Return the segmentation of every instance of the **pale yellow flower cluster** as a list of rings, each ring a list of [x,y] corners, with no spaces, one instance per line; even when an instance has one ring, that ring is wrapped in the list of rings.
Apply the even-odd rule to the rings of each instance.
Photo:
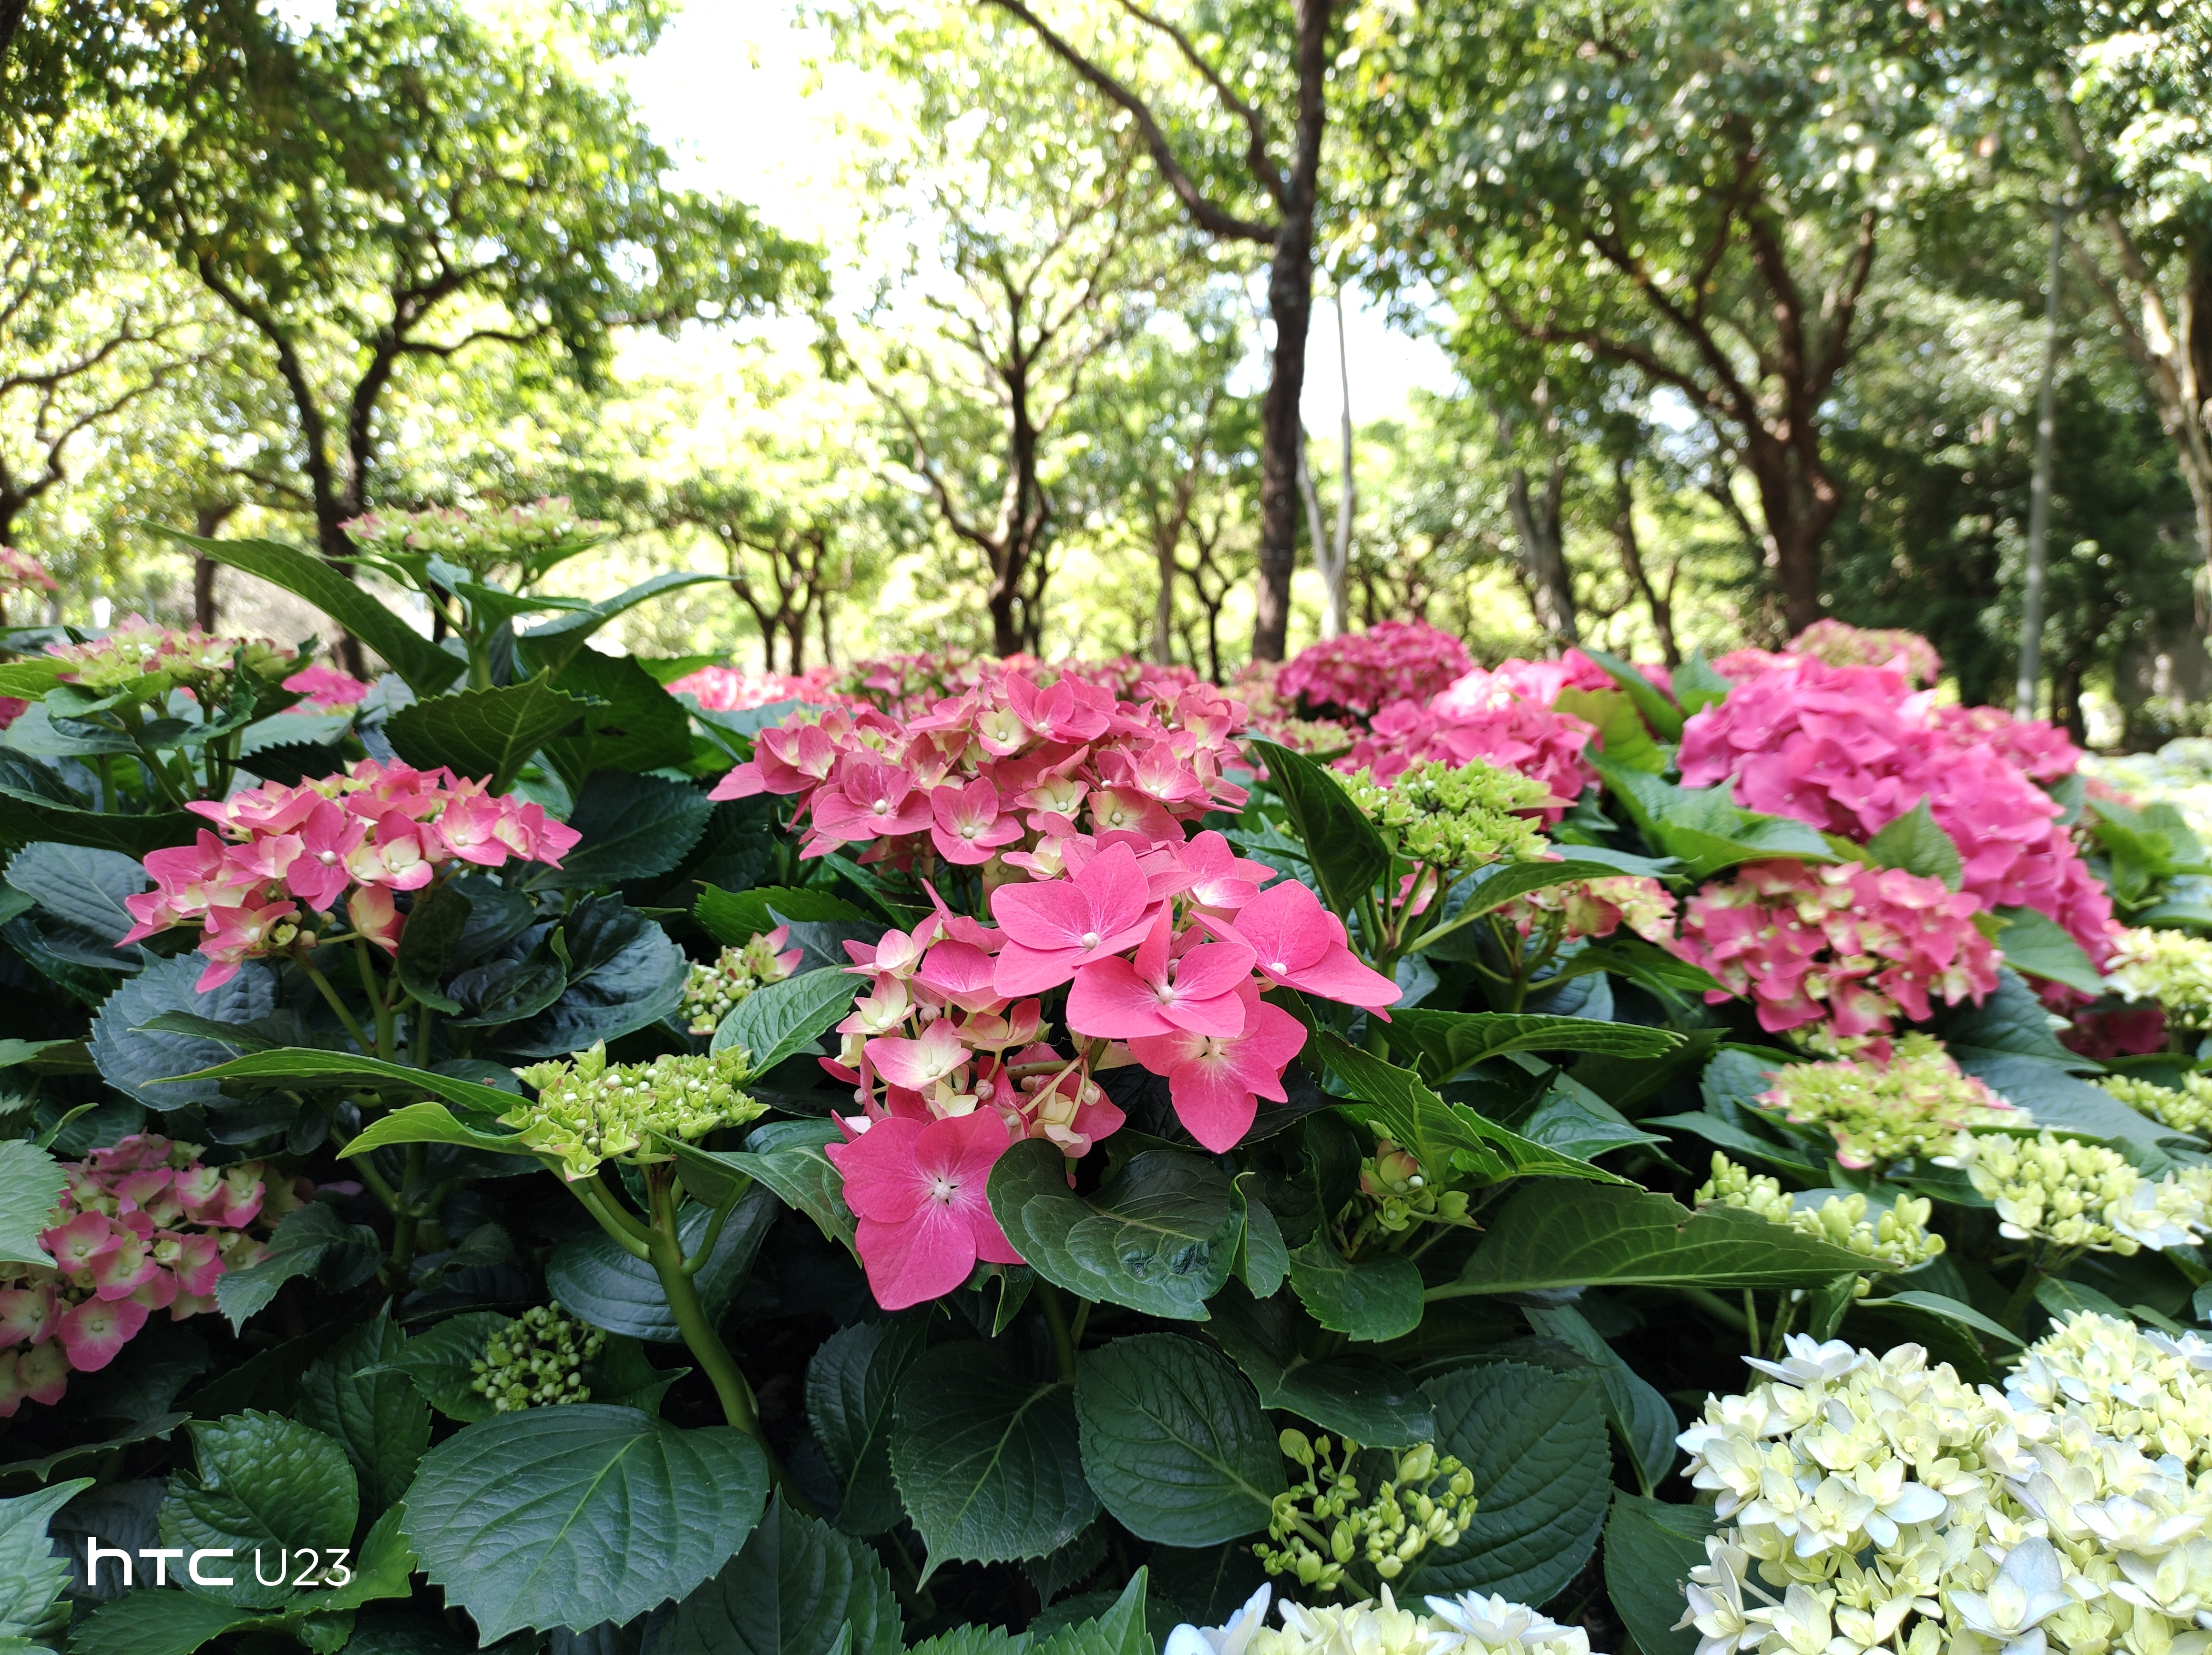
[[[2112,987],[2131,1000],[2154,1000],[2163,1008],[2171,1024],[2191,1030],[2212,1029],[2212,941],[2178,931],[2138,928],[2122,931],[2106,973]]]
[[[2179,1090],[2143,1078],[2118,1076],[2101,1076],[2094,1082],[2131,1108],[2179,1131],[2203,1136],[2212,1133],[2212,1077],[2191,1072],[2184,1076]]]
[[[1400,1608],[1386,1584],[1378,1600],[1345,1607],[1309,1608],[1285,1601],[1279,1604],[1279,1629],[1265,1624],[1273,1587],[1264,1585],[1224,1626],[1212,1629],[1182,1624],[1170,1630],[1162,1655],[1590,1655],[1587,1634],[1578,1627],[1559,1625],[1526,1605],[1474,1592],[1425,1598],[1428,1614]]]
[[[1792,1337],[1785,1360],[1751,1363],[1768,1377],[1745,1395],[1708,1398],[1703,1421],[1681,1434],[1693,1484],[1708,1494],[1724,1527],[1707,1541],[1707,1561],[1691,1571],[1683,1622],[1700,1634],[1698,1655],[2195,1655],[2212,1646],[2212,1477],[2191,1478],[2191,1464],[2205,1464],[2212,1343],[2143,1333],[2124,1320],[2081,1313],[2033,1346],[2003,1391],[1970,1385],[1911,1344],[1880,1356],[1843,1343]]]
[[[1942,1252],[1945,1238],[1926,1229],[1933,1202],[1901,1194],[1888,1209],[1876,1210],[1869,1220],[1869,1197],[1859,1191],[1814,1192],[1794,1200],[1774,1178],[1753,1174],[1717,1150],[1712,1156],[1712,1176],[1696,1193],[1697,1204],[1719,1203],[1749,1210],[1769,1221],[1873,1259],[1908,1269]],[[1861,1277],[1859,1297],[1867,1291],[1866,1278]]]
[[[2212,1196],[2212,1167],[2185,1167],[2155,1182],[2146,1178],[2119,1153],[2104,1145],[2063,1139],[2047,1131],[2033,1138],[1988,1133],[1960,1133],[1942,1163],[1965,1168],[1978,1193],[1994,1203],[2003,1237],[2044,1241],[2062,1251],[2108,1252],[2126,1257],[2145,1247],[2156,1251],[2188,1243],[2212,1226],[2206,1211],[2207,1196]]]
[[[1848,1167],[1869,1167],[1922,1155],[1943,1148],[1959,1129],[1997,1125],[2024,1126],[2033,1124],[2028,1112],[2008,1103],[1978,1078],[1963,1073],[1938,1040],[1916,1032],[1899,1038],[1887,1063],[1840,1060],[1789,1065],[1772,1073],[1773,1088],[1757,1099],[1762,1106],[1778,1111],[1792,1124],[1818,1125],[1833,1137],[1838,1161]]]
[[[713,963],[696,962],[690,967],[684,988],[682,1010],[687,1032],[695,1036],[712,1036],[726,1015],[758,988],[789,978],[798,961],[799,950],[779,953],[788,927],[779,927],[772,932],[753,936],[744,946],[725,946]]]
[[[661,1055],[648,1063],[610,1065],[603,1041],[571,1058],[538,1064],[516,1071],[526,1082],[540,1089],[536,1100],[519,1104],[501,1117],[534,1150],[562,1160],[563,1176],[572,1180],[590,1178],[603,1161],[644,1153],[667,1159],[654,1145],[655,1138],[692,1140],[719,1126],[744,1125],[764,1112],[764,1107],[739,1090],[750,1059],[740,1048],[710,1056]]]

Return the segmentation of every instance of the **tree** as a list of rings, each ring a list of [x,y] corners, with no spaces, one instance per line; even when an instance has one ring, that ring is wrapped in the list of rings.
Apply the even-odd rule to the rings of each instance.
[[[668,158],[641,129],[628,100],[572,73],[556,39],[496,34],[448,0],[348,0],[334,26],[295,35],[257,12],[207,45],[211,62],[195,82],[150,82],[106,158],[118,209],[176,257],[258,343],[263,361],[286,391],[297,467],[307,485],[319,549],[334,561],[351,554],[342,524],[375,502],[387,397],[412,367],[451,362],[476,349],[542,349],[586,383],[601,372],[615,329],[714,318],[763,306],[805,285],[803,251],[763,229],[743,206],[671,187]]]
[[[2006,66],[2027,84],[2013,135],[2019,161],[2043,175],[2046,194],[2072,196],[2079,212],[2068,241],[2075,266],[2089,280],[2143,383],[2192,499],[2199,555],[2212,563],[2212,19],[2201,6],[2157,6],[2106,0],[2039,0],[2033,7],[2007,6]]]
[[[994,648],[1002,656],[1039,647],[1059,478],[1080,446],[1066,416],[1109,355],[1138,336],[1166,294],[1196,272],[1170,219],[1132,179],[1137,157],[1127,140],[1053,114],[1054,75],[1045,56],[1017,29],[986,28],[998,43],[974,76],[945,76],[941,71],[945,31],[902,27],[865,38],[866,48],[915,88],[918,141],[908,149],[887,149],[871,167],[871,179],[884,202],[877,242],[899,245],[899,269],[943,272],[909,280],[872,313],[861,367],[896,427],[895,448],[933,500],[948,531],[983,560]]]
[[[1458,306],[1486,312],[1553,354],[1632,368],[1723,428],[1758,494],[1765,545],[1790,627],[1806,625],[1822,611],[1822,542],[1844,503],[1823,450],[1824,409],[1860,341],[1860,303],[1885,236],[1892,235],[1924,168],[1934,30],[1911,11],[1802,0],[1747,8],[1727,0],[1633,0],[1628,4],[1463,3],[1423,7],[1419,27],[1398,27],[1386,8],[1358,40],[1360,95],[1349,98],[1379,280],[1431,282]]]
[[[1259,246],[1268,250],[1267,298],[1273,332],[1261,427],[1260,543],[1253,652],[1255,660],[1281,660],[1285,648],[1299,515],[1300,407],[1311,305],[1316,233],[1338,0],[1241,0],[1217,8],[1193,8],[1187,25],[1132,0],[1116,0],[1119,19],[1103,9],[1079,19],[1083,30],[1057,27],[1026,0],[975,0],[1019,20],[1094,93],[1125,117],[1159,178],[1195,229],[1217,244]],[[1139,76],[1172,82],[1155,93],[1139,89]]]

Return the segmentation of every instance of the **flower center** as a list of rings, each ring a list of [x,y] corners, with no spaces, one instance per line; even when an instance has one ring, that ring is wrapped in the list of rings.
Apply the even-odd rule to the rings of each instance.
[[[892,806],[887,798],[878,798],[872,806],[873,813],[879,816],[890,815]]]
[[[929,1192],[931,1198],[949,1206],[957,1197],[960,1187],[959,1182],[945,1173],[939,1173],[931,1177]]]
[[[1087,931],[1081,937],[1081,946],[1086,949],[1097,948],[1101,940],[1100,933],[1095,931]]]

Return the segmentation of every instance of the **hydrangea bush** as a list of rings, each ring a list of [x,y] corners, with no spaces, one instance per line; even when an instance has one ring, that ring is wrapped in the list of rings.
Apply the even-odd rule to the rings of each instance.
[[[203,549],[324,606],[381,664],[361,679],[284,646],[152,627],[9,631],[0,691],[23,702],[0,758],[0,1552],[126,1546],[138,1570],[0,1599],[0,1637],[94,1655],[616,1648],[945,1655],[1698,1654],[2190,1654],[2202,1639],[2209,1171],[2203,847],[2170,803],[2090,784],[2063,736],[1992,710],[1939,706],[1925,641],[1824,624],[1790,648],[1644,671],[1594,650],[1485,668],[1428,628],[1379,627],[1227,688],[1145,664],[906,657],[769,679],[593,648],[607,621],[698,576],[672,573],[597,603],[559,592],[560,572],[607,530],[556,502],[377,517],[352,525],[360,559],[445,618],[440,646],[307,555],[242,541]],[[311,1584],[248,1584],[242,1561],[276,1547],[344,1559]],[[191,1571],[196,1551],[240,1560],[227,1587]]]

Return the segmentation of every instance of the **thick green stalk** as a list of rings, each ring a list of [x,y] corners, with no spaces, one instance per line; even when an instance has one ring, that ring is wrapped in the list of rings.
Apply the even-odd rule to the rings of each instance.
[[[1052,1341],[1061,1381],[1073,1384],[1076,1378],[1076,1348],[1069,1320],[1056,1287],[1039,1276],[1034,1286]]]
[[[356,1044],[363,1055],[379,1055],[379,1048],[366,1033],[329,981],[313,964],[307,949],[302,948],[295,955],[297,962]]]

